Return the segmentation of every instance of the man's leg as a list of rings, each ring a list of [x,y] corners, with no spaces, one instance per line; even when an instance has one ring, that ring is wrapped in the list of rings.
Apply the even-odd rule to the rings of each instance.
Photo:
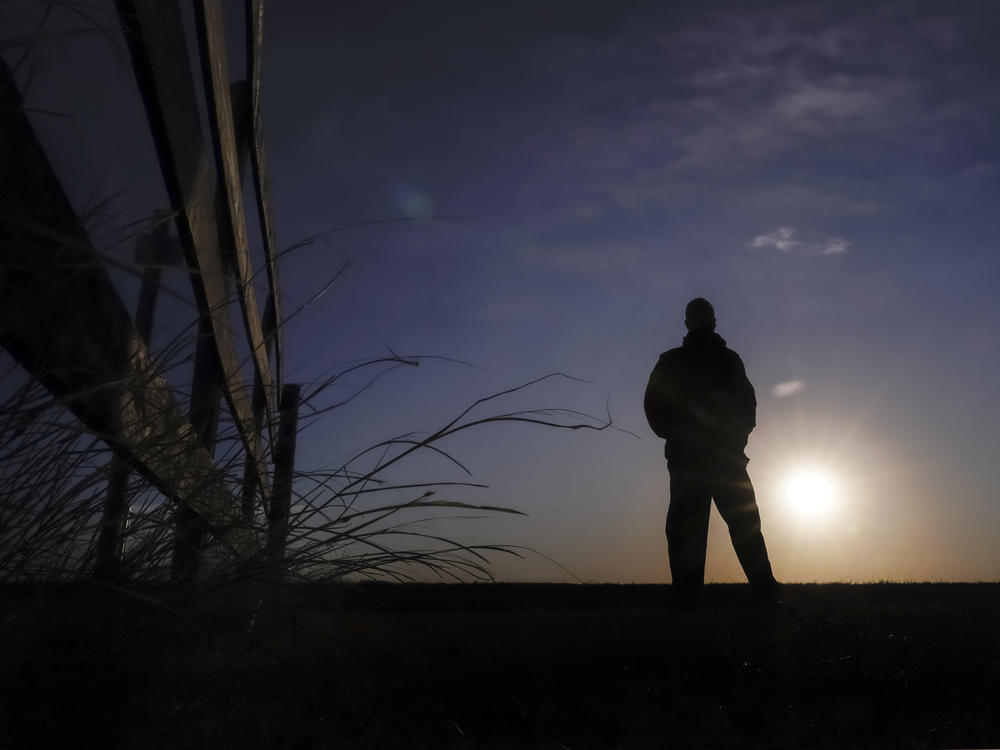
[[[670,497],[666,522],[666,532],[669,560],[672,577],[672,589],[675,600],[680,606],[694,606],[700,598],[704,577],[711,495],[703,474],[694,470],[670,467]]]
[[[720,469],[712,489],[717,508],[728,526],[734,548],[749,582],[760,595],[766,596],[774,593],[777,583],[773,575],[761,529],[760,515],[751,481],[743,464],[739,462]]]

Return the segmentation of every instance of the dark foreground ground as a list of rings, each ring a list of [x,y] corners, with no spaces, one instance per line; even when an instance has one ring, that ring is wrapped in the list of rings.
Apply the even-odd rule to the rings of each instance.
[[[673,613],[664,607],[666,586],[479,585],[324,587],[207,593],[194,607],[157,592],[127,592],[90,586],[0,589],[2,640],[0,667],[0,747],[273,748],[885,748],[1000,748],[1000,584],[790,585],[780,608],[752,608],[741,585],[710,585],[704,607],[692,613]]]

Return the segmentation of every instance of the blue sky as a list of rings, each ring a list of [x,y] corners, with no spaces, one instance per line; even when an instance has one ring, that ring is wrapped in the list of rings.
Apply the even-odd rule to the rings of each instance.
[[[440,362],[394,372],[369,393],[302,436],[300,465],[326,465],[387,434],[432,429],[477,397],[557,370],[589,381],[545,385],[510,402],[519,407],[566,406],[602,415],[607,405],[622,432],[574,433],[504,426],[469,434],[453,446],[488,489],[467,499],[518,508],[530,516],[447,523],[438,527],[473,541],[528,545],[554,557],[585,581],[667,581],[664,522],[667,478],[661,447],[641,416],[641,391],[659,352],[680,344],[684,303],[705,295],[716,307],[720,333],[743,358],[758,395],[758,425],[747,452],[777,577],[787,580],[996,580],[1000,570],[994,539],[1000,516],[993,470],[1000,424],[994,381],[1000,358],[998,218],[1000,89],[995,81],[1000,10],[988,3],[505,3],[361,4],[354,8],[296,1],[269,4],[265,35],[264,116],[278,244],[374,219],[413,219],[338,231],[288,255],[282,267],[287,309],[296,308],[349,261],[337,285],[288,325],[288,379],[309,383],[339,363],[393,351],[461,358],[476,368]],[[30,103],[73,115],[38,122],[75,200],[126,186],[113,227],[144,216],[164,198],[124,49],[103,38],[85,38],[40,49]],[[807,466],[826,472],[834,499],[827,515],[798,514],[781,491],[788,476]],[[708,579],[742,579],[723,527],[713,517]],[[566,575],[542,559],[496,561],[505,579],[558,580]],[[456,479],[449,467],[428,462],[411,471]],[[85,51],[94,69],[72,65]]]

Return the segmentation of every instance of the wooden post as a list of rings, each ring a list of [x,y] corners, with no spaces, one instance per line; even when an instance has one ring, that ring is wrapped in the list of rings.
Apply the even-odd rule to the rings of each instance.
[[[268,511],[268,537],[265,552],[267,561],[273,570],[279,570],[284,563],[291,501],[297,429],[297,420],[301,386],[297,384],[285,384],[282,389],[279,406],[279,426],[277,439],[274,449],[274,473],[273,492]]]
[[[206,317],[202,315],[199,319],[191,394],[189,417],[199,441],[214,458],[219,412],[219,402],[222,391],[219,362],[212,336],[212,328]],[[171,578],[174,583],[181,585],[193,582],[197,574],[205,544],[205,527],[203,522],[186,506],[177,506],[174,515],[174,540],[172,558]]]
[[[118,578],[123,572],[120,567],[124,552],[125,538],[129,509],[127,500],[132,468],[127,456],[122,450],[115,450],[109,470],[107,493],[96,549],[95,577],[104,582]],[[175,264],[179,259],[179,245],[175,241],[171,243],[169,218],[172,212],[160,211],[154,214],[155,227],[152,233],[142,233],[137,237],[135,259],[137,264],[145,264],[135,320],[135,329],[148,347],[150,347],[157,298],[164,264]]]
[[[131,467],[126,455],[121,450],[114,450],[109,469],[107,492],[96,549],[96,559],[94,577],[101,581],[110,581],[122,577],[121,563],[124,552],[125,537],[129,508],[127,500],[131,473]]]
[[[183,255],[177,238],[171,236],[169,231],[172,215],[171,211],[162,210],[154,213],[154,221],[155,225],[151,234],[143,233],[137,239],[135,263],[145,265],[135,319],[136,329],[150,347],[155,311],[163,269],[165,265],[177,266],[183,263]]]
[[[252,524],[254,520],[254,510],[257,486],[255,468],[252,454],[247,453],[245,459],[242,504],[244,518],[248,524]],[[256,430],[261,433],[267,395],[263,384],[259,378],[255,378],[252,405],[253,423]],[[274,340],[273,336],[276,325],[276,311],[273,303],[274,297],[269,295],[265,309],[262,327],[269,353]]]

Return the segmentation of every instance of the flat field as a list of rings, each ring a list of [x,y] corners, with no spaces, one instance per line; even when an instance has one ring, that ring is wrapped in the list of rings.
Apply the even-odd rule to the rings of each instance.
[[[0,662],[2,710],[0,748],[84,746],[154,748],[963,748],[1000,747],[1000,584],[882,584],[786,584],[780,607],[752,607],[744,585],[708,585],[703,607],[686,614],[666,608],[667,586],[510,584],[253,587],[205,593],[192,605],[164,592],[54,585],[0,590],[4,646]]]

